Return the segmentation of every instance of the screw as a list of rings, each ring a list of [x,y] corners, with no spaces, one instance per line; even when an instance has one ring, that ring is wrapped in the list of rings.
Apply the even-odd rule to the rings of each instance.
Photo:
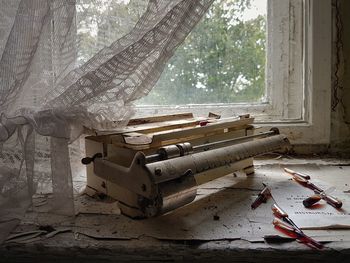
[[[156,168],[155,171],[155,175],[160,176],[162,175],[162,170],[160,168]]]

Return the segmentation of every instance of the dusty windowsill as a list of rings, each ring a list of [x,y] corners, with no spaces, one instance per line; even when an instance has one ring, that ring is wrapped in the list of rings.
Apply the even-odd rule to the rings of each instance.
[[[327,241],[325,250],[316,253],[305,246],[296,242],[283,238],[284,242],[266,243],[263,237],[267,235],[280,235],[272,226],[271,204],[264,204],[256,210],[250,210],[249,205],[262,186],[263,181],[283,180],[287,175],[283,174],[282,169],[285,165],[308,173],[314,178],[321,179],[330,183],[344,191],[350,191],[350,160],[288,157],[279,158],[275,156],[266,156],[255,161],[256,175],[248,177],[239,174],[235,176],[230,175],[203,185],[199,188],[197,201],[175,211],[158,218],[145,220],[133,220],[117,213],[101,215],[93,213],[80,213],[75,219],[56,216],[44,213],[28,212],[22,222],[14,232],[37,231],[39,226],[49,225],[58,230],[67,230],[50,237],[43,235],[21,242],[12,242],[4,243],[0,248],[1,253],[7,262],[22,260],[26,262],[40,258],[51,259],[70,259],[74,257],[87,262],[122,260],[126,261],[163,260],[173,261],[180,260],[219,260],[224,261],[229,259],[246,260],[250,262],[263,262],[267,258],[288,262],[317,260],[321,262],[326,262],[330,259],[341,261],[350,254],[350,230],[317,231],[315,230],[307,232],[319,241]],[[263,257],[252,257],[250,251],[257,253]],[[88,204],[89,200],[85,198],[79,201]],[[342,253],[334,253],[335,249]]]

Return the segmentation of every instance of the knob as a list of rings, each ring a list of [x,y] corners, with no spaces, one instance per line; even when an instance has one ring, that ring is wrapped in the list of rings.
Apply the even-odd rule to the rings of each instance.
[[[81,160],[82,164],[87,165],[94,161],[96,157],[97,158],[102,158],[102,153],[97,153],[95,154],[91,157],[85,157]]]

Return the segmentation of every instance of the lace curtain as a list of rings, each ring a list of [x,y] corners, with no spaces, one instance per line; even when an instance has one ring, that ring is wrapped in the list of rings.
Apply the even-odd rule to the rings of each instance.
[[[214,0],[150,0],[141,16],[131,30],[119,39],[112,40],[110,44],[102,48],[86,61],[79,61],[80,44],[77,35],[76,0],[0,0],[0,148],[0,222],[20,217],[31,202],[32,195],[40,191],[43,185],[51,184],[53,195],[52,205],[56,212],[70,215],[74,214],[72,175],[70,161],[74,155],[74,147],[68,146],[86,131],[111,129],[125,125],[133,113],[133,102],[147,94],[155,84],[168,60],[206,11]],[[106,8],[110,5],[124,4],[133,0],[97,0],[89,1],[85,0],[83,7],[94,1]],[[120,17],[112,17],[109,29],[113,31],[113,22]]]

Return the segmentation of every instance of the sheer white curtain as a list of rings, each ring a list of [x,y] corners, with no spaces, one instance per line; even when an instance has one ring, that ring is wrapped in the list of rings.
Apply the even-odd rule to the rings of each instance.
[[[133,101],[145,96],[153,87],[170,57],[207,10],[214,0],[150,0],[145,11],[130,32],[100,50],[82,65],[77,63],[78,48],[76,20],[76,0],[0,0],[0,141],[1,145],[0,172],[0,222],[21,215],[30,202],[33,195],[43,183],[52,183],[53,203],[55,210],[65,214],[74,214],[72,180],[68,144],[80,136],[86,128],[93,130],[108,129],[124,125],[133,113]],[[126,1],[98,0],[106,5],[119,4]],[[113,23],[109,29],[113,31]]]

